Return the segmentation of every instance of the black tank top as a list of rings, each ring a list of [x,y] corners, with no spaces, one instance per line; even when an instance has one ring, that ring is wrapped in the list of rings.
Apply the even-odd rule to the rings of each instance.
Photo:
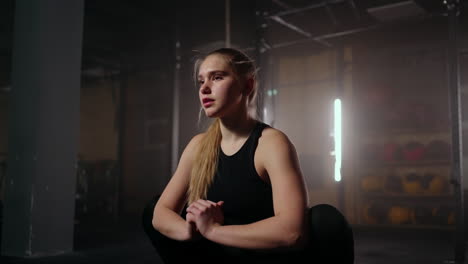
[[[261,220],[269,217],[274,216],[272,192],[271,185],[262,180],[256,171],[254,161],[254,156],[258,143],[259,138],[264,128],[270,126],[258,121],[249,137],[240,150],[231,156],[225,155],[220,147],[217,171],[212,184],[209,189],[207,195],[207,199],[215,202],[224,201],[223,210],[225,219],[224,224],[227,225],[247,224]]]

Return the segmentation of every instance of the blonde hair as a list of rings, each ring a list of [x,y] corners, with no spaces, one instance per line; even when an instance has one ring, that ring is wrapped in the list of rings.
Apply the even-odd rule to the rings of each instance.
[[[191,174],[188,191],[188,204],[200,199],[206,199],[208,189],[214,178],[217,169],[220,147],[221,138],[220,121],[218,117],[208,128],[199,144],[192,169]],[[254,88],[248,99],[249,113],[253,119],[257,117],[256,108],[256,96],[257,92],[256,85],[256,75],[257,71],[253,61],[245,54],[238,50],[230,48],[222,48],[206,54],[203,58],[198,58],[194,65],[194,81],[197,83],[199,67],[205,58],[211,55],[220,55],[225,58],[238,79],[244,78],[246,80],[250,78],[254,79]]]

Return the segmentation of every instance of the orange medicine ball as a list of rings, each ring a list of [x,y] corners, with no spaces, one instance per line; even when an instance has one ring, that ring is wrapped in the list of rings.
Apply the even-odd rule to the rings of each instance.
[[[411,219],[415,219],[412,215],[412,210],[406,207],[398,206],[393,206],[389,209],[388,216],[389,222],[396,225],[401,224],[406,224],[411,222]]]

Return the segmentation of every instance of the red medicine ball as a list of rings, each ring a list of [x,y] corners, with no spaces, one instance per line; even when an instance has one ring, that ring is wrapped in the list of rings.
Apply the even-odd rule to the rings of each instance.
[[[419,161],[424,157],[426,149],[424,145],[418,142],[409,142],[409,143],[405,145],[403,152],[404,159],[407,161]]]

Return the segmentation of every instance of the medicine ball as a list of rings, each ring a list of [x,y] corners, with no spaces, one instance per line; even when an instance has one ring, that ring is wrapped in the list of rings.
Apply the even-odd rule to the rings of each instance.
[[[421,182],[421,176],[415,173],[411,173],[406,175],[403,177],[403,188],[405,192],[405,193],[412,194],[419,194],[423,192],[423,188]]]
[[[432,173],[425,173],[421,178],[421,184],[423,188],[423,189],[427,190],[429,187],[429,185],[432,180],[436,175]]]
[[[378,176],[373,176],[369,175],[364,177],[361,179],[361,189],[367,192],[374,192],[381,191],[383,188],[383,182],[382,178]]]
[[[412,210],[406,207],[398,206],[393,206],[389,209],[388,216],[389,222],[396,225],[403,224],[407,224],[411,223],[411,219],[415,217],[412,216]]]
[[[422,143],[416,142],[413,141],[406,144],[403,150],[403,155],[405,160],[408,161],[421,161],[425,154],[425,147]]]
[[[430,182],[427,190],[428,193],[431,194],[437,195],[438,194],[442,194],[448,191],[448,179],[445,177],[441,175],[436,175],[438,176],[434,176]]]

